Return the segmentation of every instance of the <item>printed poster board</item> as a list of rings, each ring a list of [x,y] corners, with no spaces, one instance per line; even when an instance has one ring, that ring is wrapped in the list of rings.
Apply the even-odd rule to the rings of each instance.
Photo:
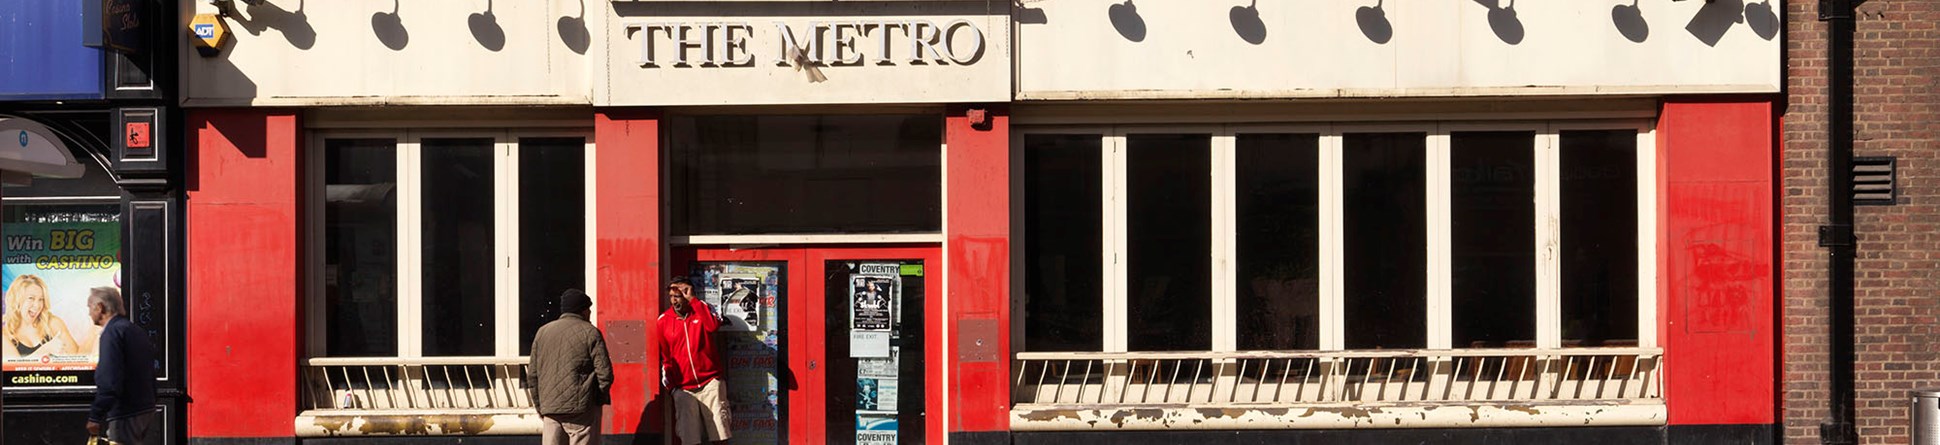
[[[701,282],[697,287],[704,301],[721,311],[726,321],[722,326],[717,345],[726,359],[726,390],[731,412],[729,427],[733,434],[728,444],[779,444],[780,411],[778,305],[783,298],[781,278],[785,271],[782,263],[698,263],[692,275]]]
[[[88,316],[87,300],[94,287],[121,291],[121,231],[120,222],[95,220],[64,221],[60,218],[43,218],[45,221],[7,222],[2,229],[5,239],[4,264],[0,264],[0,282],[6,283],[4,309],[0,309],[1,328],[0,363],[8,387],[92,386],[100,330]]]

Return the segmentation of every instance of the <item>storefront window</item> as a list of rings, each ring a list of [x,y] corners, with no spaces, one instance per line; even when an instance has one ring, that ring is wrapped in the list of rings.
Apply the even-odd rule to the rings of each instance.
[[[1560,137],[1561,178],[1562,336],[1566,345],[1599,346],[1635,345],[1637,340],[1638,274],[1638,206],[1626,204],[1637,202],[1637,132],[1628,130],[1618,131],[1562,131]]]
[[[942,120],[939,115],[729,115],[667,118],[672,232],[687,235],[894,233],[936,233],[941,231]]]
[[[520,327],[519,347],[522,355],[529,353],[532,339],[539,327],[559,317],[558,296],[565,289],[585,289],[586,247],[582,241],[587,237],[584,221],[587,209],[583,174],[585,158],[584,140],[579,138],[523,138],[519,140],[520,148],[518,194],[522,197],[543,197],[543,199],[521,199],[519,213],[520,289],[519,293]]]
[[[556,297],[567,288],[586,288],[587,200],[584,177],[588,148],[585,137],[529,136],[507,131],[443,132],[436,137],[420,137],[413,131],[399,131],[384,137],[325,138],[320,158],[323,224],[320,299],[312,302],[312,353],[327,357],[508,356],[523,354],[536,327],[557,317]]]
[[[428,356],[487,356],[492,354],[495,283],[487,278],[495,273],[494,158],[492,139],[467,138],[463,139],[426,139],[422,140],[422,287],[423,353]]]
[[[1025,264],[1025,351],[1078,351],[1099,350],[1102,346],[1101,317],[1103,267],[1100,260],[1102,245],[1102,150],[1100,136],[1093,134],[1035,134],[1025,136],[1024,148]]]
[[[1235,230],[1237,254],[1236,311],[1238,348],[1242,350],[1308,350],[1318,348],[1319,282],[1319,134],[1241,134],[1236,136],[1236,209]]]
[[[1450,134],[1451,246],[1451,345],[1455,347],[1535,347],[1536,331],[1535,132],[1504,131],[1500,132],[1455,132]]]
[[[1424,133],[1352,133],[1342,136],[1344,232],[1344,306],[1346,348],[1354,349],[1395,348],[1420,348],[1425,346],[1426,258],[1425,166],[1427,156]]]
[[[1474,348],[1512,348],[1635,345],[1642,325],[1637,307],[1655,297],[1639,284],[1640,241],[1654,236],[1638,227],[1639,212],[1655,204],[1639,193],[1650,179],[1639,176],[1639,164],[1653,161],[1638,126],[1588,123],[1457,124],[1422,123],[1405,126],[1206,126],[1203,132],[1141,133],[1137,126],[1122,129],[1022,131],[1023,340],[1027,351],[1108,350],[1144,351]]]
[[[1145,351],[1200,350],[1210,348],[1211,260],[1207,253],[1211,248],[1211,136],[1203,134],[1136,134],[1126,136],[1126,213],[1128,349]]]
[[[324,261],[324,317],[330,328],[326,343],[327,354],[331,356],[388,356],[397,354],[397,194],[395,141],[388,139],[333,139],[325,143]]]

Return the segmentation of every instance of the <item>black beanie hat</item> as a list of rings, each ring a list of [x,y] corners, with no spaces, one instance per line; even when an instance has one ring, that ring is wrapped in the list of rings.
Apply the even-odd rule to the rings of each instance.
[[[560,297],[560,308],[563,313],[579,313],[584,312],[590,309],[592,305],[592,301],[589,296],[579,289],[567,289]]]

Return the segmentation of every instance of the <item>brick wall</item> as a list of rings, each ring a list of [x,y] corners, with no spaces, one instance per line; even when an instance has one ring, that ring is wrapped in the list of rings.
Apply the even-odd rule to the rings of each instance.
[[[1940,210],[1940,188],[1932,180],[1940,171],[1940,65],[1940,1],[1871,0],[1860,6],[1855,52],[1857,156],[1898,156],[1901,193],[1898,205],[1889,207],[1859,206],[1855,220],[1859,242],[1856,265],[1858,426],[1862,444],[1910,444],[1907,403],[1910,389],[1940,386],[1940,338],[1934,326],[1940,309]],[[1784,356],[1784,434],[1788,444],[1819,444],[1817,426],[1828,414],[1826,250],[1816,245],[1816,227],[1826,222],[1826,60],[1825,25],[1817,20],[1817,1],[1788,1],[1787,59],[1789,103],[1784,116],[1782,220]]]

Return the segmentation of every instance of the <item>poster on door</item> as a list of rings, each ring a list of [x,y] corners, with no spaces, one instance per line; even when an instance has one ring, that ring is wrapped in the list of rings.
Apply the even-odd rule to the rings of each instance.
[[[895,413],[879,414],[872,414],[858,413],[856,421],[856,444],[861,445],[896,445],[898,441],[898,422]]]
[[[862,358],[857,360],[857,411],[877,411],[894,413],[898,410],[899,382],[898,378],[900,347],[893,347],[887,357],[877,358]]]
[[[741,269],[737,273],[724,273],[709,280],[712,285],[707,287],[703,297],[706,301],[720,312],[724,319],[721,330],[728,332],[756,332],[764,325],[763,314],[764,301],[773,299],[774,287],[767,283],[769,277]],[[769,321],[768,326],[774,325]]]
[[[779,439],[780,388],[778,375],[779,343],[778,304],[783,297],[781,282],[785,267],[778,263],[700,263],[694,271],[703,299],[720,310],[727,322],[723,324],[718,346],[726,359],[726,389],[731,411],[729,426],[734,435],[728,442],[734,444],[775,444]]]

